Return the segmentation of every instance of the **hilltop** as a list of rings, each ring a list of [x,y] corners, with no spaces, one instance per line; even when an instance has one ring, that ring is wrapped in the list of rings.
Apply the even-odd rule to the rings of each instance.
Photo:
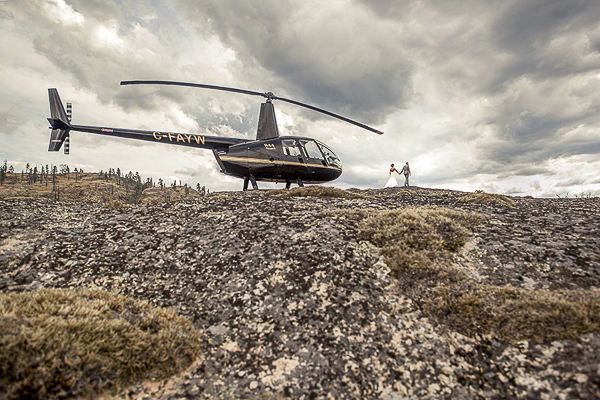
[[[108,206],[120,206],[133,203],[150,203],[189,200],[201,197],[206,193],[206,189],[196,188],[174,184],[166,185],[161,182],[157,184],[148,178],[144,183],[138,175],[131,174],[120,176],[112,173],[64,172],[63,173],[49,174],[32,179],[28,174],[7,173],[4,181],[0,188],[0,199],[21,198],[38,198],[68,201],[93,202]]]
[[[44,290],[95,290],[171,310],[190,323],[194,338],[193,361],[179,367],[179,374],[155,375],[154,371],[132,380],[117,380],[121,373],[108,369],[100,379],[93,368],[74,385],[51,391],[56,382],[37,389],[61,398],[88,393],[101,381],[114,398],[217,398],[236,399],[281,398],[302,399],[525,398],[600,398],[598,366],[600,362],[600,199],[534,199],[421,188],[362,190],[309,186],[302,189],[219,193],[184,199],[168,206],[159,201],[100,208],[97,203],[36,198],[6,198],[0,201],[0,291],[4,293],[38,293]],[[124,320],[161,331],[160,325],[143,324],[144,315],[127,312]],[[16,328],[4,320],[3,333]]]

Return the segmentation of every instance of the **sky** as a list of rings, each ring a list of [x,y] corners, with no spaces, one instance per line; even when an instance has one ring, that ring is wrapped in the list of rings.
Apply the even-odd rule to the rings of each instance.
[[[244,181],[221,174],[211,151],[76,132],[71,133],[71,154],[49,153],[48,88],[57,88],[62,100],[73,104],[73,124],[191,133],[255,139],[262,97],[188,87],[146,86],[119,86],[121,80],[175,80],[267,92],[328,110],[384,131],[381,136],[342,121],[284,102],[274,101],[281,135],[309,136],[328,144],[343,161],[343,175],[327,185],[343,188],[382,188],[388,180],[389,165],[410,163],[412,186],[540,197],[600,196],[600,0],[505,0],[501,2],[446,0],[302,0],[3,0],[0,4],[0,158],[20,172],[27,165],[66,164],[92,173],[112,168],[141,173],[141,177],[205,186],[212,191],[241,190]],[[284,184],[260,183],[260,188],[283,188]]]

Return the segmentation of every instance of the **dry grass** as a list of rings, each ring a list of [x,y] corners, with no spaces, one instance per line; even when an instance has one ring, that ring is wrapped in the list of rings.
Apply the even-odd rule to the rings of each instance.
[[[188,187],[176,186],[178,187],[168,187],[160,188],[158,187],[148,188],[143,191],[140,201],[143,204],[156,204],[183,201],[193,199],[201,199],[203,196],[197,191]]]
[[[102,202],[114,199],[124,201],[129,197],[126,188],[117,184],[115,175],[108,180],[104,179],[99,173],[71,173],[67,174],[56,174],[53,179],[51,174],[48,179],[38,179],[36,183],[29,184],[27,181],[23,181],[21,174],[11,174],[0,188],[0,198],[19,198],[19,197],[60,199],[66,201],[81,201]]]
[[[135,196],[135,191],[132,187],[128,188],[123,185],[124,178],[119,179],[114,174],[106,179],[104,174],[94,173],[76,173],[72,172],[68,174],[56,174],[54,178],[50,176],[48,180],[44,179],[30,184],[23,180],[20,174],[10,174],[4,184],[0,186],[0,199],[21,198],[46,198],[65,201],[78,201],[102,203],[105,208],[112,209],[118,209],[124,204],[140,202],[146,204],[154,204],[168,202],[173,202],[201,198],[201,194],[196,190],[190,187],[176,186],[146,188],[139,196]]]
[[[332,187],[317,185],[310,185],[308,186],[294,188],[290,190],[283,189],[275,190],[271,190],[265,193],[267,196],[286,197],[327,197],[351,199],[366,198],[364,195]]]
[[[148,303],[101,291],[45,289],[35,292],[0,294],[0,391],[6,399],[33,398],[55,399],[89,395],[108,390],[112,391],[144,379],[161,379],[184,369],[197,357],[199,346],[199,336],[190,323],[171,310],[153,308]]]
[[[500,207],[514,207],[514,201],[508,197],[503,195],[486,193],[482,191],[476,191],[472,193],[468,193],[459,197],[459,200],[470,203],[486,205]]]
[[[497,287],[481,284],[471,280],[452,260],[452,256],[467,242],[471,230],[478,224],[486,222],[486,218],[478,214],[454,211],[442,208],[419,207],[375,213],[355,213],[347,215],[361,220],[360,236],[379,246],[392,273],[398,279],[400,288],[417,302],[425,313],[459,332],[472,337],[482,334],[489,334],[503,341],[514,344],[521,340],[532,340],[538,342],[548,342],[561,339],[574,339],[589,332],[600,332],[600,292],[591,290],[548,291],[519,289],[511,286]]]
[[[105,202],[102,206],[104,209],[111,210],[119,210],[125,208],[127,205],[117,199],[113,199],[115,200],[109,200]]]

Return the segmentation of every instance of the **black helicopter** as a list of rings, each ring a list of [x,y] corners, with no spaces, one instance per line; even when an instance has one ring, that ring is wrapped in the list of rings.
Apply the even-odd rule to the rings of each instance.
[[[64,142],[67,155],[70,131],[76,131],[207,149],[211,149],[223,173],[244,179],[243,190],[247,190],[249,181],[254,190],[258,189],[257,181],[285,182],[288,190],[294,181],[301,187],[306,183],[322,183],[337,179],[342,173],[342,162],[327,145],[311,138],[292,136],[280,137],[276,121],[273,100],[279,100],[307,108],[342,120],[379,134],[384,133],[368,126],[322,109],[292,100],[276,96],[272,92],[263,93],[226,87],[192,83],[168,81],[122,81],[120,85],[139,85],[144,84],[185,86],[220,90],[264,97],[267,101],[262,103],[259,117],[257,135],[255,140],[166,132],[74,125],[70,121],[70,103],[66,113],[56,88],[49,88],[49,97],[51,116],[48,120],[52,130],[48,151],[59,151]]]

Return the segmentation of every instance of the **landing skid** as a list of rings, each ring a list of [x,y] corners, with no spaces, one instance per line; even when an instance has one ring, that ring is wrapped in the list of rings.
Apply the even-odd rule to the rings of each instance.
[[[304,185],[302,180],[299,176],[297,179],[298,188],[299,187],[304,187]],[[291,181],[286,181],[286,185],[285,189],[288,190],[291,188]]]
[[[252,184],[253,190],[259,190],[258,185],[254,175],[250,175],[250,177],[246,177],[244,178],[243,191],[247,191],[249,182],[253,183]],[[299,176],[297,179],[297,183],[299,187],[304,187],[303,181]],[[286,181],[286,184],[285,189],[288,190],[291,188],[291,181]]]
[[[248,189],[248,183],[251,182],[252,184],[253,190],[259,190],[258,185],[254,175],[250,175],[250,177],[245,177],[244,180],[243,191],[247,191]]]

